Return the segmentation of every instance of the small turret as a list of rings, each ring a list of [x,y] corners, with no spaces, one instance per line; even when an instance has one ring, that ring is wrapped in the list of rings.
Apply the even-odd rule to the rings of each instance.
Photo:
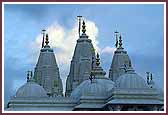
[[[96,76],[99,78],[105,77],[104,76],[106,73],[102,68],[100,64],[100,58],[98,53],[97,53],[96,57],[95,61],[96,59],[95,63],[96,61],[96,67],[95,65],[91,72],[91,74],[95,79],[95,75]]]

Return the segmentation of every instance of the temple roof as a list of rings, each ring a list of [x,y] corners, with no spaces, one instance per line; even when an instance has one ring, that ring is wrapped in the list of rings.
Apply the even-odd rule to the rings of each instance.
[[[28,81],[28,82],[19,88],[16,93],[16,97],[24,98],[22,97],[26,98],[30,98],[35,97],[35,98],[40,97],[47,97],[46,90],[45,92],[44,88],[33,81]]]
[[[122,75],[116,80],[115,85],[117,88],[130,88],[128,89],[137,88],[149,88],[146,82],[142,77],[137,74],[132,70],[127,70],[127,72],[126,73]]]

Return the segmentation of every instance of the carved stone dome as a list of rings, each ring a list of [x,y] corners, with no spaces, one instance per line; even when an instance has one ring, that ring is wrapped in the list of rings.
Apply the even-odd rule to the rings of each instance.
[[[93,79],[92,84],[90,80],[86,80],[81,83],[71,94],[71,97],[76,99],[80,99],[81,95],[83,97],[89,96],[100,97],[104,97],[108,96],[108,92],[112,90],[114,87],[114,82],[107,78],[103,78],[101,79],[95,78],[97,79]]]
[[[116,82],[115,85],[117,88],[149,88],[149,87],[145,81],[142,77],[135,73],[133,69],[128,69],[127,72],[119,77]]]
[[[19,88],[16,93],[16,97],[20,97],[23,98],[24,97],[25,98],[36,97],[40,98],[38,97],[47,97],[46,91],[45,91],[43,87],[39,85],[32,81],[30,81],[28,82]]]

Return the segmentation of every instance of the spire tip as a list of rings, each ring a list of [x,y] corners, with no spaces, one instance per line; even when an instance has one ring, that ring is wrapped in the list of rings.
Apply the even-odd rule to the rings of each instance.
[[[47,46],[49,42],[48,34],[46,34],[46,41],[45,42]]]
[[[98,53],[97,52],[96,59],[96,65],[99,66],[100,64],[100,58]]]
[[[84,19],[82,25],[82,31],[84,35],[86,31],[86,27]]]

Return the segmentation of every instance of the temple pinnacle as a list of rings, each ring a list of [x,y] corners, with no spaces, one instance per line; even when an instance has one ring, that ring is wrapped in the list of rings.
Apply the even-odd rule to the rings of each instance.
[[[120,34],[119,39],[119,48],[122,48],[122,38]]]
[[[86,31],[86,26],[84,21],[83,20],[82,27],[82,31],[84,35]]]
[[[48,34],[46,34],[46,41],[45,42],[47,46],[49,42],[48,38]]]
[[[149,86],[149,73],[151,72],[146,72],[147,74],[147,83]]]
[[[152,72],[151,75],[150,79],[152,82]]]
[[[31,71],[27,71],[27,82],[28,82],[30,78],[30,74],[28,73]]]
[[[99,54],[97,52],[96,59],[96,65],[99,66],[100,65],[100,61]]]
[[[27,74],[27,82],[29,82],[33,80],[33,75],[32,71],[29,71],[28,69]]]

